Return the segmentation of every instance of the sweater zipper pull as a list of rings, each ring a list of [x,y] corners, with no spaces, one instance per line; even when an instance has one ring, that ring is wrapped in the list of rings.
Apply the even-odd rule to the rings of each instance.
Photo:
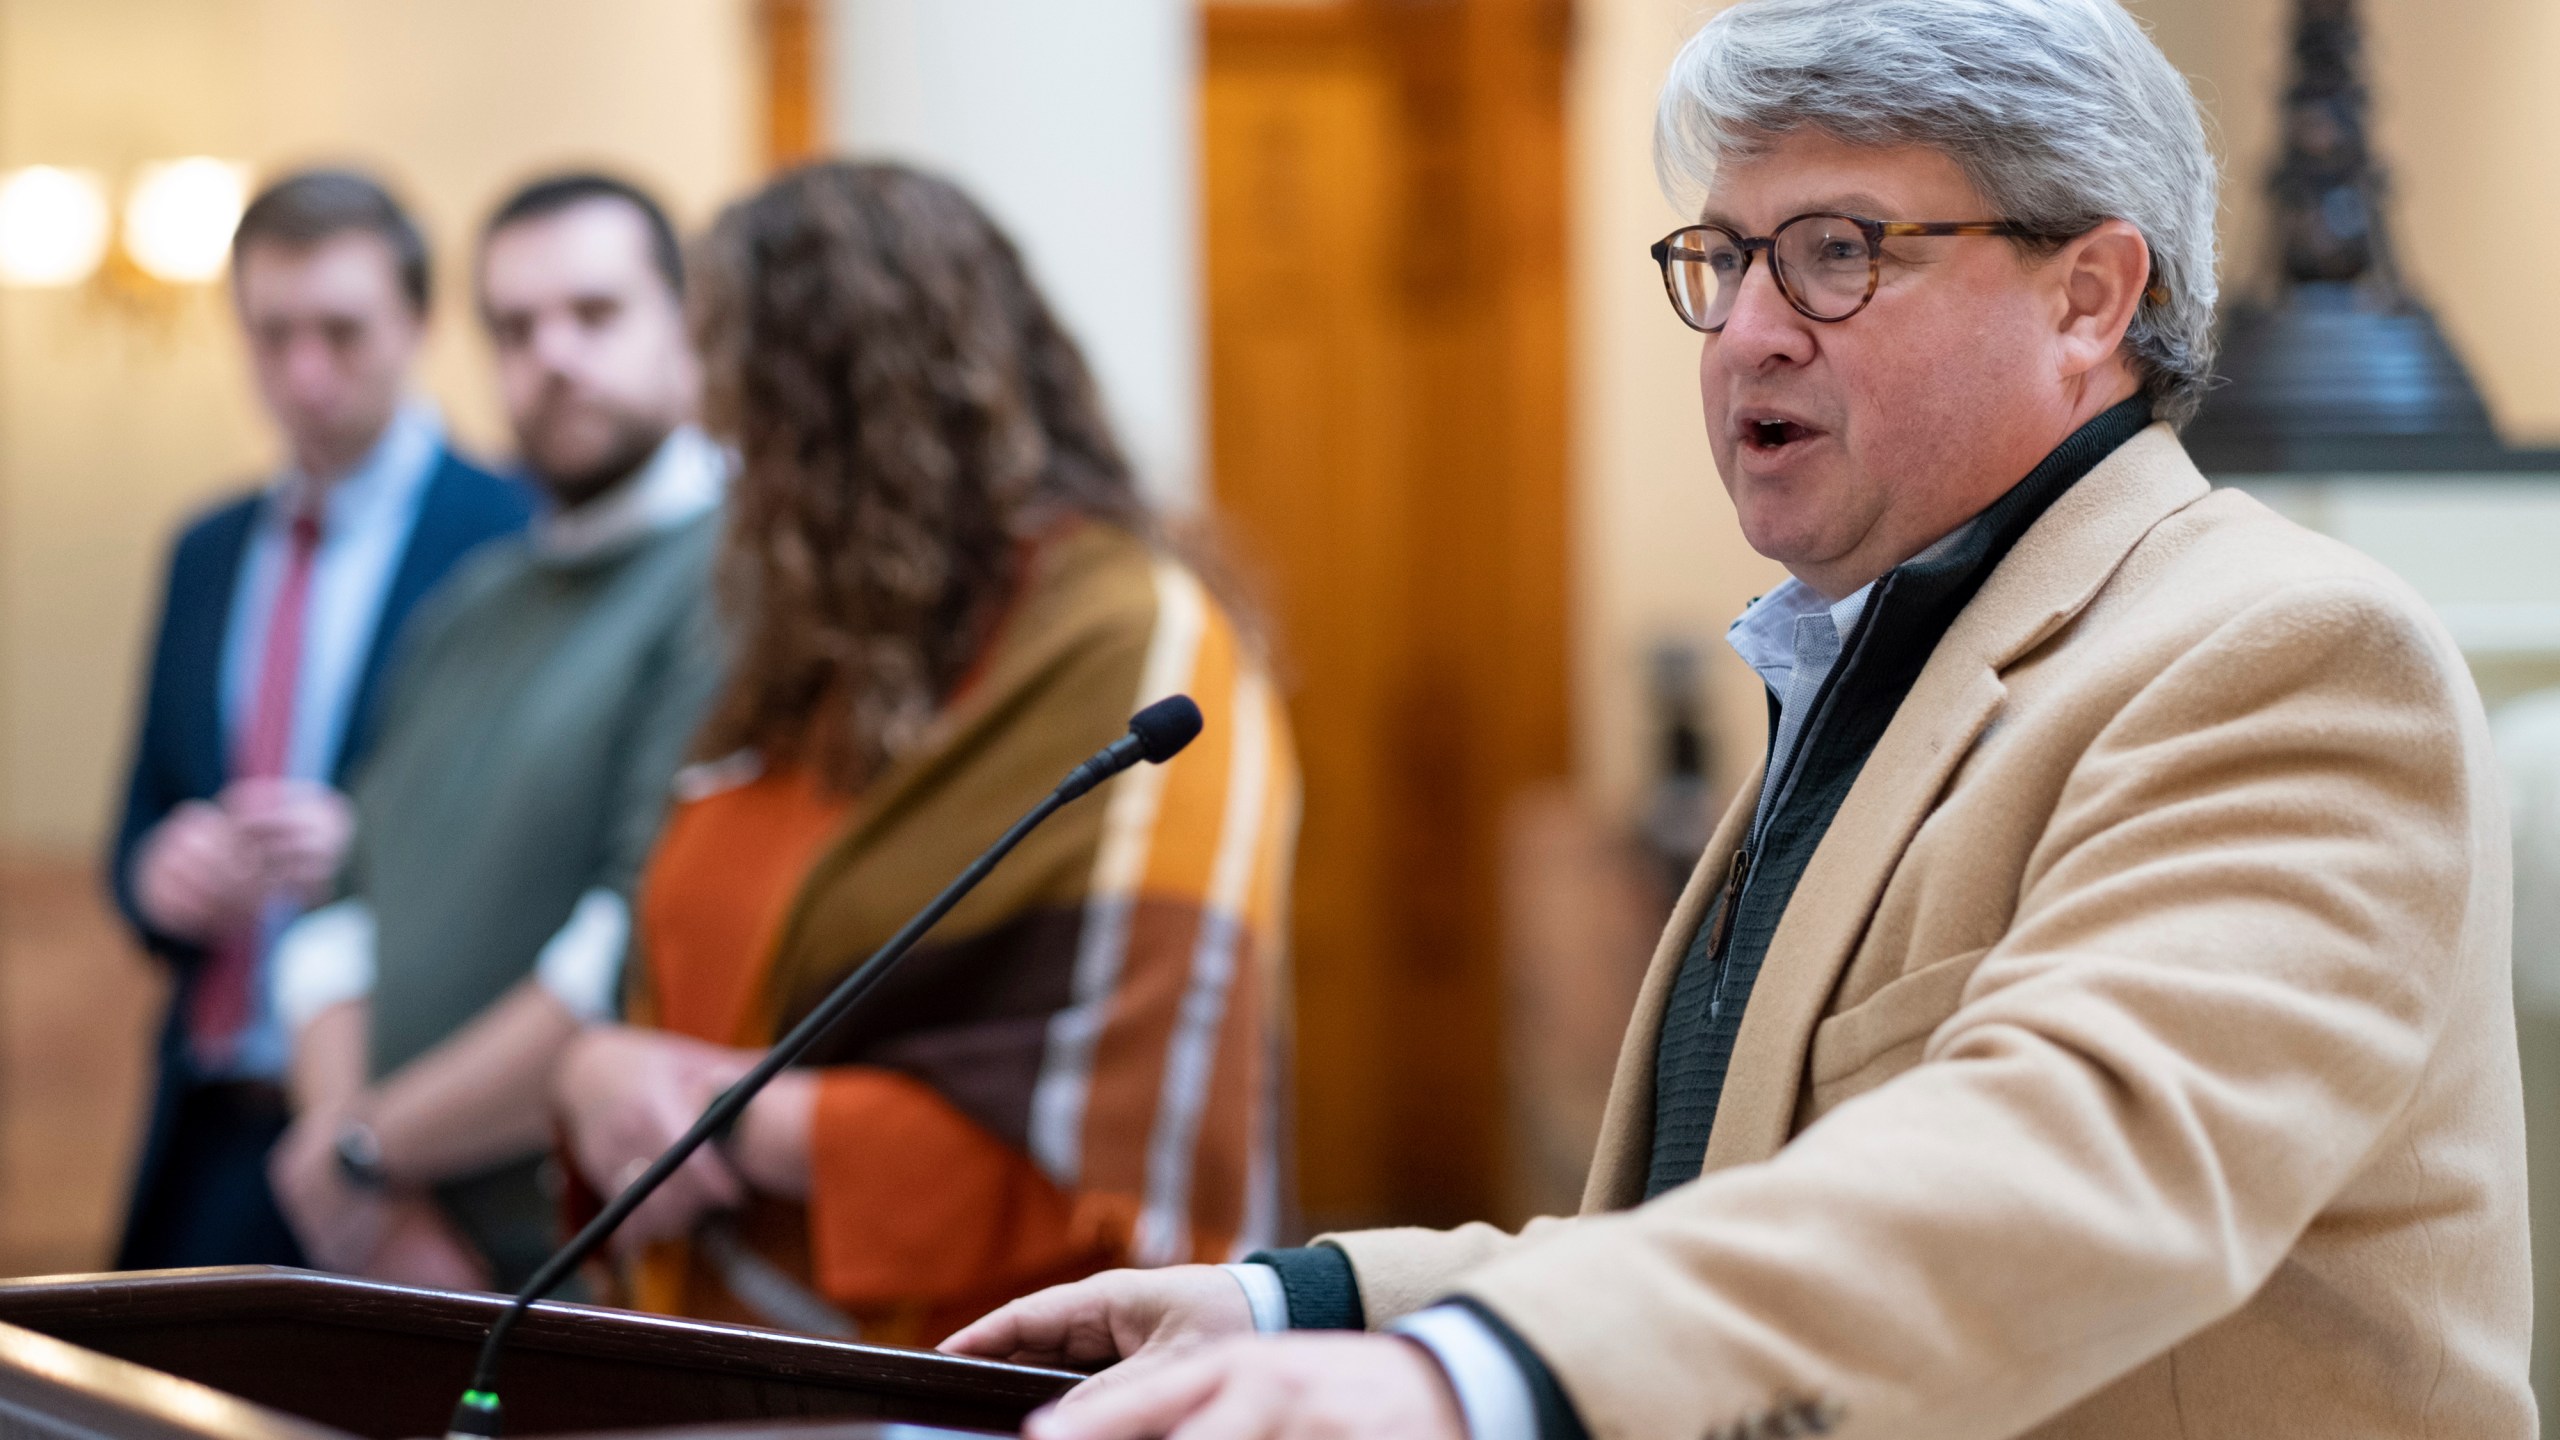
[[[1748,873],[1750,858],[1749,850],[1746,846],[1737,849],[1729,865],[1727,874],[1720,892],[1714,928],[1710,935],[1709,956],[1720,968],[1725,945],[1730,936],[1742,887]]]

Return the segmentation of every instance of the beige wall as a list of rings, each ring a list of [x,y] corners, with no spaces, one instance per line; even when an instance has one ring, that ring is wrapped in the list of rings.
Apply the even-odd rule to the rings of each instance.
[[[1719,5],[1692,0],[1582,0],[1572,109],[1577,176],[1575,268],[1577,336],[1577,733],[1585,792],[1612,814],[1628,814],[1652,758],[1644,733],[1643,654],[1658,637],[1692,637],[1709,648],[1721,775],[1729,782],[1758,759],[1765,713],[1757,682],[1720,643],[1724,622],[1779,573],[1742,544],[1707,457],[1692,385],[1698,342],[1671,316],[1643,247],[1679,221],[1655,189],[1649,165],[1649,124],[1658,83],[1681,39]],[[2470,362],[2511,443],[2560,445],[2560,267],[2539,261],[2533,237],[2560,233],[2560,91],[2548,71],[2560,48],[2560,7],[2549,0],[2364,0],[2380,147],[2397,185],[2392,217],[2406,267]],[[2168,54],[2192,79],[2230,166],[2225,193],[2225,295],[2242,293],[2264,276],[2262,180],[2275,155],[2275,100],[2284,70],[2288,0],[2131,0]]]
[[[387,173],[421,211],[440,250],[438,331],[422,383],[468,445],[495,454],[503,440],[467,307],[463,259],[475,220],[512,180],[563,161],[602,162],[661,189],[684,223],[698,223],[753,175],[758,157],[750,0],[0,0],[0,167],[39,162],[85,165],[119,176],[149,157],[208,152],[250,160],[264,170],[314,159],[355,160]],[[183,515],[272,462],[275,451],[257,417],[219,292],[132,312],[93,292],[0,292],[0,843],[72,851],[96,842],[125,749],[134,682],[166,534]]]
[[[2560,54],[2560,7],[2547,0],[2363,0],[2378,149],[2392,181],[2392,229],[2405,270],[2468,360],[2509,443],[2560,446],[2560,357],[2548,339],[2560,325],[2560,266],[2537,261],[2538,237],[2560,230],[2560,86],[2553,83],[2552,63]],[[2226,158],[2225,297],[2248,293],[2268,275],[2262,186],[2279,142],[2275,97],[2286,73],[2290,4],[2282,0],[2131,0],[2131,8],[2151,22],[2164,49],[2189,75],[2218,128]]]

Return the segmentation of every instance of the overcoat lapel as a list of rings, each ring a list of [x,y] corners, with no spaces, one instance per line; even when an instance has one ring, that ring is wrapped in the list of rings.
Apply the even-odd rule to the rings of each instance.
[[[2006,693],[1999,674],[2081,612],[2146,533],[2209,490],[2167,425],[2155,424],[2128,441],[2054,502],[2019,541],[1939,643],[1862,769],[1809,863],[1772,940],[1745,1012],[1704,1161],[1706,1171],[1768,1159],[1789,1139],[1812,1034],[1911,837],[1936,805],[1949,779],[2000,710]],[[1662,1016],[1688,944],[1750,820],[1756,778],[1730,808],[1689,884],[1653,957],[1617,1067],[1584,1208],[1623,1208],[1641,1200],[1651,1148],[1654,1061]]]
[[[1810,860],[1774,935],[1747,1005],[1710,1136],[1705,1171],[1773,1156],[1788,1137],[1811,1034],[1908,841],[1930,810],[1952,772],[1999,708],[2006,689],[1976,654],[1953,654],[1943,641],[1869,757]]]

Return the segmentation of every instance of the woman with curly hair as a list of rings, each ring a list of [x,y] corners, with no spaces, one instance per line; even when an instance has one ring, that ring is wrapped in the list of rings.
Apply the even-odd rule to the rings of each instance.
[[[1121,733],[1132,710],[1173,690],[1196,696],[1209,724],[1181,757],[1126,774],[1037,830],[812,1057],[759,1096],[727,1142],[696,1157],[625,1228],[631,1299],[647,1308],[927,1343],[1003,1299],[1107,1266],[1234,1258],[1270,1240],[1277,1219],[1282,940],[1298,783],[1284,715],[1249,636],[1164,538],[1107,426],[1091,375],[1003,233],[953,185],[895,165],[825,163],[788,173],[720,216],[701,259],[696,331],[706,364],[708,422],[740,451],[721,578],[739,656],[643,882],[625,1025],[589,1030],[565,1054],[555,1087],[577,1172],[609,1194],[1075,762]]]

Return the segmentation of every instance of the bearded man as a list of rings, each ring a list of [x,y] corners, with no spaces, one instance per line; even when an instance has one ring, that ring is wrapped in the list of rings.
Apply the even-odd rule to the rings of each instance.
[[[1115,1272],[1015,1302],[947,1342],[970,1354],[1088,1364],[1142,1355],[1031,1422],[1032,1440],[1333,1436],[1673,1440],[1823,1433],[1845,1437],[2533,1435],[2523,1121],[2510,991],[2508,845],[2481,705],[2453,644],[2413,594],[2374,564],[2204,480],[2177,441],[2209,377],[2216,176],[2184,81],[2114,0],[1742,0],[1684,48],[1660,102],[1662,169],[1703,183],[1698,220],[1654,247],[1676,309],[1705,338],[1699,376],[1714,455],[1746,538],[1792,575],[1735,621],[1730,639],[1767,681],[1773,725],[1766,765],[1726,817],[1668,927],[1630,1026],[1581,1216],[1527,1226],[1343,1233],[1234,1267]],[[1258,1336],[1281,1329],[1392,1329],[1393,1337]]]
[[[513,1288],[532,1273],[554,1238],[554,1208],[536,1178],[551,1136],[546,1097],[551,1061],[578,1026],[612,1011],[629,927],[629,893],[666,809],[671,780],[721,674],[708,588],[727,467],[722,451],[690,424],[700,385],[683,318],[681,250],[662,209],[644,192],[611,176],[572,174],[532,183],[500,207],[482,234],[477,285],[503,396],[528,471],[552,503],[522,540],[493,549],[426,615],[392,684],[379,743],[353,790],[359,832],[340,901],[304,917],[280,942],[279,1002],[294,1030],[294,1122],[272,1164],[276,1191],[307,1255],[326,1268],[430,1285]]]

